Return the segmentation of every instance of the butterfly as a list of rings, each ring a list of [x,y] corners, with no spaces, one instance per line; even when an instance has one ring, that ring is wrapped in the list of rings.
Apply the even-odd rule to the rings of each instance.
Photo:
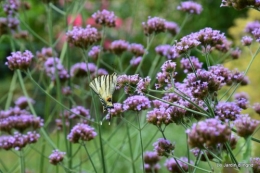
[[[111,75],[103,75],[96,78],[91,81],[89,85],[93,90],[99,97],[100,102],[101,101],[103,108],[103,112],[107,111],[109,107],[110,108],[114,108],[112,102],[112,96],[116,87],[117,83],[117,75],[118,74],[114,73]]]

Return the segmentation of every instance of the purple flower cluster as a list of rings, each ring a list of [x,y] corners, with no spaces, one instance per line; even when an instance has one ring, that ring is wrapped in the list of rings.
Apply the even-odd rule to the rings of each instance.
[[[92,58],[93,60],[97,60],[99,55],[101,51],[101,47],[99,46],[93,46],[89,52],[88,51],[88,56]]]
[[[260,172],[260,157],[253,157],[255,158],[250,158],[250,162],[253,166],[253,167],[252,170],[253,168],[253,173],[256,173]]]
[[[29,144],[36,143],[40,136],[37,132],[33,131],[34,132],[27,132],[27,134],[23,134],[16,132],[11,136],[9,135],[4,135],[0,136],[0,149],[9,150],[13,148],[16,150],[20,150],[25,147],[25,146]]]
[[[254,103],[253,108],[254,109],[256,113],[260,115],[260,103]]]
[[[200,155],[200,160],[203,161],[211,160],[215,157],[206,150],[204,150],[197,148],[192,148],[194,149],[190,150],[194,155],[196,158],[199,158],[199,153]],[[212,148],[211,146],[210,148],[206,148],[209,150],[213,149]],[[214,153],[214,149],[213,151],[210,151]]]
[[[54,52],[53,52],[52,48],[48,47],[48,48],[43,47],[41,50],[42,51],[38,51],[36,52],[36,56],[38,59],[42,59],[45,60],[50,57],[53,57],[54,56]]]
[[[87,25],[86,28],[82,28],[80,27],[74,26],[72,30],[67,32],[67,36],[68,42],[72,44],[77,47],[86,48],[87,48],[91,45],[101,40],[101,35],[96,28],[94,28],[89,25]]]
[[[242,37],[241,41],[242,45],[246,46],[250,46],[252,44],[253,38],[249,36],[245,36],[243,37]]]
[[[253,35],[258,43],[259,41],[260,43],[260,23],[259,21],[256,21],[248,23],[246,27],[245,28],[245,32],[246,32]],[[259,2],[259,6],[260,8],[260,4]]]
[[[242,109],[247,109],[249,102],[249,97],[247,93],[243,92],[239,93],[236,93],[234,96],[235,101],[238,106]]]
[[[249,79],[245,76],[244,72],[240,72],[236,70],[235,70],[232,75],[232,81],[235,83],[241,83],[239,84],[243,86],[248,84],[249,83]]]
[[[30,51],[26,50],[26,51],[22,53],[23,52],[17,51],[19,52],[14,52],[10,53],[13,55],[7,57],[8,62],[4,63],[10,68],[8,69],[15,70],[17,69],[24,70],[28,69],[32,61],[33,55]]]
[[[21,109],[26,109],[27,108],[29,104],[28,102],[30,102],[32,104],[34,104],[36,102],[32,99],[30,98],[26,99],[28,98],[24,96],[20,96],[22,97],[17,98],[15,102],[15,106],[19,107]]]
[[[136,90],[138,94],[143,95],[143,93],[147,91],[150,85],[151,78],[148,76],[146,78],[142,78],[138,81],[137,85]]]
[[[145,52],[144,46],[141,44],[133,43],[129,45],[128,50],[132,53],[137,57],[139,56],[143,56]]]
[[[125,93],[128,94],[134,94],[136,90],[137,85],[140,79],[139,75],[137,74],[135,75],[122,75],[118,76],[117,81],[117,89],[123,88],[124,86]]]
[[[196,72],[195,71],[202,68],[203,63],[199,61],[199,59],[198,58],[194,56],[191,56],[187,58],[182,58],[180,62],[181,64],[181,68],[184,69],[184,73]]]
[[[237,134],[242,137],[246,138],[253,134],[253,133],[257,127],[260,123],[260,121],[252,119],[246,114],[244,115],[242,115],[238,116],[238,117],[234,122],[234,124],[237,130]]]
[[[173,144],[168,140],[163,138],[159,138],[153,145],[154,147],[154,151],[157,152],[158,157],[159,156],[164,156],[168,157],[173,151],[175,149],[175,145]]]
[[[64,152],[62,152],[58,150],[53,150],[51,155],[49,157],[49,162],[54,165],[56,165],[61,162],[62,162],[66,153]]]
[[[58,130],[61,130],[63,126],[63,117],[65,120],[65,126],[68,127],[69,127],[70,123],[78,122],[78,119],[82,119],[82,123],[86,124],[87,122],[87,120],[91,119],[90,111],[82,106],[76,106],[72,108],[71,107],[70,111],[64,111],[61,115],[60,113],[60,117],[55,120],[56,124]]]
[[[134,57],[130,60],[130,64],[134,67],[138,66],[142,60],[142,57],[140,56],[138,57]]]
[[[178,33],[179,33],[180,28],[179,27],[175,22],[166,21],[165,24],[165,25],[167,32],[168,32],[173,36],[174,36]]]
[[[112,52],[118,55],[121,55],[123,52],[128,50],[129,44],[127,41],[123,40],[116,40],[111,43],[109,48],[111,52]]]
[[[123,111],[123,108],[121,103],[113,103],[113,108],[109,109],[108,108],[109,113],[112,117],[115,116],[113,117],[120,116]]]
[[[168,57],[168,53],[170,49],[172,46],[167,44],[163,45],[160,45],[155,48],[156,53],[160,55],[161,56],[167,57],[168,59],[167,55]]]
[[[238,59],[239,58],[241,54],[241,50],[239,48],[235,48],[237,49],[232,50],[230,54],[233,59]]]
[[[75,125],[72,129],[70,133],[69,133],[67,137],[70,142],[75,143],[79,143],[80,140],[85,141],[89,141],[93,139],[94,139],[94,138],[97,134],[94,130],[94,128],[86,124],[78,123],[80,124]]]
[[[86,64],[85,62],[80,62],[82,63],[77,63],[72,66],[71,68],[70,75],[73,77],[86,77],[88,73],[88,70],[90,74],[92,74],[96,72],[97,70],[97,68],[95,64],[94,63],[90,63]]]
[[[172,60],[170,60],[166,61],[161,67],[161,71],[163,71],[158,73],[157,74],[156,78],[158,82],[159,83],[155,84],[156,88],[159,88],[164,86],[171,85],[171,84],[174,80],[176,65],[176,63],[171,61]]]
[[[161,126],[162,124],[167,125],[171,123],[172,123],[171,118],[168,112],[167,113],[167,109],[163,107],[159,107],[161,108],[155,108],[152,110],[148,112],[147,113],[146,119],[147,117],[147,122],[157,126]]]
[[[20,107],[14,107],[16,108],[12,108],[6,111],[1,111],[0,114],[0,131],[11,133],[12,130],[15,129],[21,132],[23,132],[28,129],[31,128],[35,130],[38,129],[43,126],[43,121],[41,118],[37,117],[35,117],[25,110],[18,108]]]
[[[186,12],[192,14],[199,14],[201,13],[203,9],[201,5],[192,1],[188,1],[184,2],[180,2],[182,3],[177,7],[178,10]]]
[[[144,168],[146,173],[152,173],[150,172],[157,173],[158,173],[160,168],[160,166],[158,162],[159,162],[160,158],[157,154],[156,152],[148,151],[144,153]]]
[[[114,13],[114,12],[109,11],[105,9],[101,10],[103,11],[98,11],[92,15],[92,16],[97,24],[103,25],[109,27],[115,27],[116,25],[116,17]]]
[[[210,72],[203,69],[198,69],[195,73],[191,73],[186,76],[188,77],[184,80],[184,84],[185,82],[187,88],[190,88],[191,91],[193,96],[196,98],[202,99],[209,94],[211,94],[219,90],[222,86],[223,77],[219,76],[216,75]]]
[[[225,121],[234,121],[241,112],[241,109],[236,103],[232,102],[220,102],[216,105],[215,110],[215,114],[220,120]]]
[[[20,8],[20,4],[19,0],[9,0],[4,3],[6,4],[3,4],[3,9],[5,13],[9,16],[13,16],[19,9]]]
[[[165,163],[165,165],[169,172],[174,173],[182,173],[184,170],[184,172],[188,172],[189,170],[189,165],[185,163],[189,163],[189,162],[188,158],[184,157],[181,157],[178,161],[174,159],[174,158],[167,159]],[[194,164],[193,161],[190,161],[190,164],[194,165],[192,164]],[[180,166],[181,168],[181,169],[179,168]],[[177,163],[175,162],[177,161]]]
[[[254,1],[250,0],[236,1],[232,0],[222,0],[221,7],[232,7],[237,10],[241,10],[245,8],[251,8],[249,7],[253,8],[251,7],[258,9],[260,8],[260,2],[257,0],[252,0]]]
[[[228,85],[231,85],[233,81],[233,79],[232,81],[233,76],[232,72],[227,68],[226,69],[223,65],[217,64],[219,65],[211,66],[209,68],[209,72],[210,72],[217,76],[220,76],[224,79],[221,81],[224,86],[224,84]]]
[[[202,149],[205,147],[213,147],[219,144],[223,144],[229,140],[231,134],[231,130],[229,126],[225,124],[222,124],[221,120],[215,119],[206,119],[206,120],[195,123],[192,126],[190,130],[189,128],[186,132],[188,135],[188,142],[192,149],[196,147]]]
[[[158,17],[150,17],[149,15],[147,22],[143,22],[142,24],[144,31],[144,33],[147,37],[148,36],[152,34],[157,34],[163,32],[165,32],[166,28],[166,20],[162,18]]]
[[[66,81],[69,77],[69,75],[67,71],[63,66],[59,58],[55,57],[51,57],[47,59],[44,64],[44,68],[47,75],[48,76],[50,77],[52,81],[55,81],[56,79],[56,71],[58,76],[61,81]]]
[[[135,96],[131,96],[126,99],[123,103],[123,107],[124,111],[130,110],[137,111],[145,110],[149,108],[150,108],[151,104],[150,106],[150,101],[147,97],[138,95],[133,95]]]

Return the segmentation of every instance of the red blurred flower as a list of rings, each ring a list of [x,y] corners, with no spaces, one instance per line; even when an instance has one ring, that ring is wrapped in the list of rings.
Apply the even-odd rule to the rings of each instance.
[[[71,25],[72,24],[74,26],[82,26],[82,17],[79,13],[77,16],[69,15],[67,19],[68,24]]]

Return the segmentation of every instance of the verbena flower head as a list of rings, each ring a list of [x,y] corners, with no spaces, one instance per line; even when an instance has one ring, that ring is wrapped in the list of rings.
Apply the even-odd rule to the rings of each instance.
[[[137,74],[135,75],[122,75],[118,76],[117,81],[117,89],[124,88],[126,94],[132,94],[136,91],[135,87],[136,88],[138,83],[140,79],[139,75]]]
[[[172,60],[169,60],[165,62],[164,63],[161,67],[162,72],[169,73],[174,73],[176,68],[176,63],[171,61]]]
[[[187,112],[186,110],[175,106],[171,106],[167,108],[166,112],[169,114],[171,122],[173,122],[177,124],[181,124],[179,123],[183,122],[183,120]],[[184,102],[175,102],[180,105]],[[185,106],[187,105],[182,105]]]
[[[55,57],[51,57],[47,59],[44,64],[45,71],[48,77],[49,76],[53,82],[54,81],[56,80],[56,70],[58,76],[61,81],[66,81],[69,77],[69,75],[67,71],[62,64],[59,58]]]
[[[239,48],[235,48],[237,49],[232,50],[230,54],[233,59],[238,59],[239,58],[241,54],[241,50]]]
[[[74,113],[70,113],[69,119],[81,118],[79,116],[79,115],[87,119],[90,119],[91,118],[89,109],[87,109],[82,106],[77,106],[73,107],[70,111]]]
[[[82,141],[89,141],[93,139],[94,139],[94,138],[97,134],[94,130],[94,128],[86,124],[78,123],[80,124],[75,125],[72,129],[70,133],[69,133],[67,137],[70,142],[75,143],[79,143],[80,139]]]
[[[257,42],[260,42],[260,28],[258,28],[254,30],[253,29],[252,33],[255,38]]]
[[[178,10],[186,12],[192,14],[199,14],[201,13],[203,9],[201,5],[192,1],[188,1],[184,2],[180,2],[182,3],[177,7]]]
[[[156,53],[162,56],[167,57],[168,53],[168,52],[172,46],[170,45],[164,44],[166,45],[160,45],[155,48]]]
[[[239,116],[238,117],[234,122],[234,124],[237,130],[237,135],[241,136],[242,137],[246,138],[253,134],[253,133],[257,127],[260,123],[260,121],[256,120],[250,118],[249,115],[245,114],[244,116],[244,114]]]
[[[41,50],[36,52],[36,56],[38,59],[42,59],[45,60],[49,57],[53,57],[54,55],[54,51],[53,53],[52,48],[49,47],[45,48],[47,47],[43,47]]]
[[[101,40],[101,35],[96,28],[94,28],[89,25],[87,25],[86,28],[85,28],[74,26],[72,30],[67,32],[66,34],[67,36],[68,42],[72,44],[77,47],[86,48],[87,48],[91,45],[92,45],[97,42]]]
[[[18,11],[20,6],[20,2],[17,0],[10,0],[6,1],[3,5],[3,9],[4,11],[7,15],[12,16]]]
[[[27,134],[23,134],[16,132],[14,132],[13,136],[9,136],[5,135],[4,136],[0,136],[0,149],[10,150],[11,149],[20,150],[26,146],[26,145],[34,143],[39,139],[40,135],[38,133],[34,132],[27,132]]]
[[[164,156],[168,157],[173,151],[175,149],[175,145],[170,142],[169,140],[163,138],[159,138],[153,145],[154,147],[154,151],[157,152],[158,156]]]
[[[140,56],[138,57],[134,57],[130,60],[130,64],[134,67],[138,66],[142,60],[142,57]]]
[[[201,44],[201,43],[202,42],[198,41],[198,39],[196,34],[192,33],[193,34],[187,35],[185,36],[180,39],[180,41],[175,43],[170,50],[171,51],[173,55],[176,55],[173,57],[178,57],[178,55],[182,54],[187,52],[193,48],[196,47]]]
[[[171,118],[167,111],[166,112],[166,108],[162,107],[158,108],[154,108],[153,110],[147,112],[146,119],[147,117],[147,122],[157,126],[161,126],[162,124],[167,125],[171,123],[172,123]]]
[[[64,96],[68,96],[72,94],[72,92],[71,87],[67,86],[66,86],[62,88],[62,93]]]
[[[113,107],[115,108],[108,109],[109,113],[112,117],[120,116],[123,111],[123,108],[121,103],[113,103]]]
[[[166,108],[170,105],[166,103],[159,100],[152,100],[152,104],[154,108],[160,108],[163,107],[161,108]]]
[[[196,98],[198,98],[203,99],[206,95],[211,94],[219,90],[222,86],[223,77],[219,76],[216,75],[208,71],[202,69],[198,69],[195,73],[191,73],[187,75],[187,77],[184,81],[184,82],[187,86],[187,88],[190,88],[193,96]]]
[[[201,121],[192,125],[191,129],[189,129],[185,132],[188,134],[188,142],[191,147],[192,148],[199,147],[197,148],[203,149],[204,147],[208,147],[212,146],[213,147],[217,145],[218,144],[223,144],[229,140],[231,134],[231,130],[229,126],[225,124],[223,124],[220,120],[211,118],[213,119],[207,119],[203,121]]]
[[[184,73],[188,73],[193,72],[197,70],[202,68],[203,63],[199,61],[199,59],[198,58],[194,56],[191,56],[187,58],[182,58],[180,62],[181,64],[181,68],[184,69]]]
[[[64,152],[62,152],[58,150],[53,150],[51,155],[49,157],[49,162],[54,165],[56,165],[61,162],[62,162],[66,153]]]
[[[220,102],[216,105],[215,110],[215,115],[219,117],[219,119],[223,121],[227,121],[231,120],[231,121],[235,120],[240,113],[242,109],[235,103],[233,102]]]
[[[88,51],[88,56],[92,58],[93,60],[97,60],[99,55],[101,51],[101,47],[99,46],[93,46],[89,52]]]
[[[249,102],[249,97],[247,93],[243,92],[239,93],[236,93],[234,96],[235,101],[238,106],[243,109],[247,109]]]
[[[157,154],[156,152],[148,151],[144,153],[144,166],[145,172],[149,173],[150,172],[158,173],[160,168],[160,165],[158,163],[160,159],[160,158]]]
[[[189,165],[187,164],[186,163],[189,163],[189,162],[188,158],[184,157],[181,157],[180,160],[182,161],[180,161],[176,159],[176,160],[173,158],[168,159],[164,162],[166,163],[164,164],[168,171],[172,173],[182,173],[182,170],[185,170],[183,171],[188,172],[189,170]],[[190,165],[191,164],[194,165],[193,161],[190,161]],[[179,167],[179,166],[183,169],[181,170]],[[176,162],[177,160],[178,164]],[[183,162],[187,162],[185,163]]]
[[[97,74],[98,76],[105,75],[109,74],[108,71],[102,68],[100,68],[97,70]],[[91,74],[94,75],[96,74]]]
[[[126,99],[123,103],[123,107],[124,111],[130,110],[137,111],[145,110],[149,108],[150,108],[151,104],[150,106],[150,101],[147,97],[138,95],[133,95],[135,96],[131,96]]]
[[[252,44],[253,38],[249,36],[245,36],[243,37],[242,37],[241,41],[242,45],[246,46],[250,46]]]
[[[254,109],[256,113],[260,115],[260,103],[254,103],[253,108]]]
[[[165,24],[165,25],[167,32],[168,32],[173,36],[174,36],[178,33],[179,33],[180,28],[179,27],[175,22],[166,21]]]
[[[216,76],[220,76],[224,79],[220,82],[222,82],[222,84],[231,85],[233,81],[232,82],[232,77],[233,75],[231,71],[227,68],[226,69],[223,65],[217,64],[219,65],[211,66],[209,67],[209,71],[216,75]]]
[[[254,1],[248,0],[239,1],[227,0],[222,0],[221,7],[232,7],[237,10],[241,10],[245,8],[251,7],[252,9],[252,7],[258,9],[260,8],[260,4],[258,0],[252,0]]]
[[[24,109],[28,107],[29,103],[28,103],[29,101],[32,105],[33,104],[36,102],[32,99],[30,98],[26,99],[28,98],[24,96],[20,96],[22,97],[17,98],[15,102],[15,105],[19,107],[20,109]]]
[[[240,72],[236,70],[235,70],[232,75],[232,81],[235,83],[241,83],[239,84],[243,86],[248,84],[249,82],[249,78],[248,80],[247,76],[245,76],[244,72]]]
[[[143,56],[145,52],[144,46],[141,44],[135,43],[133,43],[129,45],[128,50],[136,56],[138,57],[139,56]]]
[[[22,53],[23,52],[17,51],[19,52],[14,52],[10,53],[13,55],[7,57],[7,62],[4,64],[6,65],[10,68],[8,69],[15,70],[17,69],[24,70],[28,69],[32,61],[33,55],[30,51],[26,50],[26,51]]]
[[[253,167],[252,170],[253,168],[253,173],[256,173],[260,172],[260,157],[253,157],[255,158],[250,158],[250,162],[253,166]]]
[[[127,41],[123,40],[116,40],[114,41],[110,44],[110,48],[109,48],[111,52],[112,52],[118,55],[122,54],[124,51],[128,50],[129,44]]]
[[[106,10],[106,9],[101,10],[103,11],[98,11],[92,15],[92,16],[97,24],[98,24],[109,27],[115,27],[116,25],[116,17],[114,13],[114,12]]]
[[[143,22],[142,24],[144,31],[144,33],[147,37],[148,36],[152,34],[157,34],[163,32],[165,32],[166,28],[166,20],[162,18],[158,17],[150,17],[149,15],[147,22]]]
[[[82,63],[77,63],[72,66],[71,69],[70,73],[72,77],[86,77],[87,75],[88,70],[90,74],[91,74],[97,71],[97,68],[95,64],[94,63],[90,63],[86,64],[85,62],[80,62]]]
[[[136,89],[137,93],[141,95],[148,90],[150,83],[151,79],[148,75],[146,78],[142,78],[138,81]]]
[[[256,29],[260,28],[260,21],[252,21],[254,22],[250,22],[246,25],[245,29],[245,33],[246,32],[250,34],[252,34],[252,30],[253,31]]]

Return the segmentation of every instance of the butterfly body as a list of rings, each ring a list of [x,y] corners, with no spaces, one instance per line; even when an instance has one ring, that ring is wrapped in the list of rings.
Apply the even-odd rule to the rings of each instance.
[[[112,96],[114,91],[116,87],[117,81],[117,75],[118,74],[114,73],[111,75],[103,75],[98,77],[91,81],[91,82],[89,85],[97,95],[98,95],[103,107],[103,111],[107,111],[108,108],[113,108],[112,100]]]

